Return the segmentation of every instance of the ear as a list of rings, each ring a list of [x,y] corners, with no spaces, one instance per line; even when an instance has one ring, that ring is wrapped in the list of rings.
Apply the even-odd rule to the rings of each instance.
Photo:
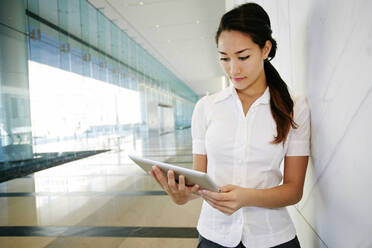
[[[272,45],[271,41],[267,40],[265,43],[265,44],[262,50],[263,52],[263,58],[266,59],[267,59],[272,47]]]

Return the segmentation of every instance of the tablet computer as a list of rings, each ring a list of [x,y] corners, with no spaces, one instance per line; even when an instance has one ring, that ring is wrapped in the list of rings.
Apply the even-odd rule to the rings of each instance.
[[[152,170],[152,166],[156,165],[161,169],[166,177],[168,170],[173,170],[175,174],[175,179],[178,183],[178,176],[182,174],[185,178],[185,184],[188,186],[192,186],[196,184],[200,186],[201,189],[205,189],[216,192],[219,192],[219,188],[207,174],[202,172],[182,167],[162,162],[149,159],[142,158],[134,155],[128,155],[130,159],[134,161],[138,165],[147,173]]]

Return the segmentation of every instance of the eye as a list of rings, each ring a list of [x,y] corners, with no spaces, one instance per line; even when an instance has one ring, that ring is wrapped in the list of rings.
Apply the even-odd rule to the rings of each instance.
[[[244,57],[239,57],[239,59],[243,61],[249,58],[250,56],[249,55]]]
[[[225,62],[229,60],[229,58],[220,58],[221,61],[225,61]]]

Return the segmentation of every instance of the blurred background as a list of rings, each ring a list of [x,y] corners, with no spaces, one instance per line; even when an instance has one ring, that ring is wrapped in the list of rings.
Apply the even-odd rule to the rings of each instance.
[[[157,185],[126,157],[131,153],[192,168],[190,124],[194,105],[202,96],[215,93],[228,86],[230,82],[219,66],[214,37],[221,15],[235,6],[248,1],[232,0],[0,0],[0,183],[0,247],[195,247],[197,242],[196,224],[201,204],[199,200],[182,207],[173,205]],[[289,209],[294,221],[302,247],[372,247],[372,201],[370,195],[372,168],[371,146],[372,86],[369,73],[372,53],[371,1],[303,0],[258,0],[271,17],[273,36],[278,41],[278,51],[273,63],[294,95],[306,95],[311,109],[312,133],[312,149],[302,201]]]

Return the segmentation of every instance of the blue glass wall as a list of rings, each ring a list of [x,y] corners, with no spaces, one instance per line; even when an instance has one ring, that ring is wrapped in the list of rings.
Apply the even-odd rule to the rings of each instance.
[[[163,89],[186,100],[195,103],[199,97],[179,79],[130,37],[85,0],[28,0],[27,14],[29,18],[29,30],[32,35],[30,46],[31,55],[30,59],[36,61],[88,76],[132,89],[138,89],[138,84],[143,83],[152,87]],[[93,63],[93,67],[90,71],[88,64]]]
[[[94,148],[110,146],[115,136],[126,137],[134,132],[145,133],[149,131],[156,133],[174,128],[182,128],[190,126],[192,111],[198,96],[178,78],[123,31],[85,0],[27,0],[27,7],[26,11],[29,35],[28,48],[30,64],[31,115],[33,128],[34,144],[37,152],[47,151],[41,145],[55,142],[55,146],[48,145],[50,151],[73,149],[90,149],[93,143]],[[137,105],[130,102],[132,98],[138,102],[138,115],[131,112]],[[50,125],[45,124],[44,116],[49,114],[54,117],[49,119]],[[58,113],[52,113],[45,105],[53,106]],[[159,113],[170,121],[166,122],[160,121]],[[74,102],[76,108],[69,107],[68,102]],[[76,141],[73,147],[67,145],[72,140]],[[94,140],[84,146],[87,139]],[[96,91],[99,87],[106,88],[101,91]],[[58,88],[62,83],[66,88]],[[93,101],[92,94],[97,94]],[[49,101],[47,96],[54,96]],[[96,111],[91,111],[94,104]],[[75,83],[69,84],[72,79]]]
[[[1,168],[4,162],[29,159],[33,157],[30,112],[29,89],[28,81],[27,48],[26,20],[24,13],[24,1],[2,0],[0,3],[0,164]]]

